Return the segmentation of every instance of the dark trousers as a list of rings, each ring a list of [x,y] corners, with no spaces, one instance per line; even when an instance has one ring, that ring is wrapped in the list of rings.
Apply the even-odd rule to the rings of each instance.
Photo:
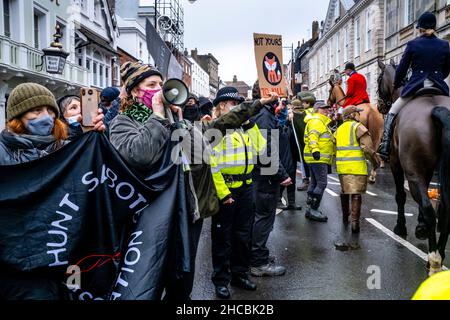
[[[328,180],[328,165],[326,164],[319,164],[313,163],[315,164],[309,164],[309,167],[311,175],[311,179],[310,184],[308,189],[308,193],[314,195],[322,197],[327,186]]]
[[[193,288],[195,271],[195,263],[197,252],[199,242],[203,224],[203,218],[192,224],[189,225],[189,242],[190,246],[189,248],[190,252],[191,264],[191,272],[185,272],[177,278],[171,281],[166,288],[166,294],[163,300],[182,301],[190,300],[190,296]]]
[[[254,181],[255,220],[253,225],[252,240],[252,247],[251,264],[254,268],[269,264],[269,250],[266,245],[271,231],[272,231],[275,220],[277,202],[279,198],[280,187],[278,183],[270,183],[268,180]]]
[[[252,185],[245,185],[236,189],[229,189],[232,193],[232,198],[236,201],[230,205],[220,204],[220,209],[219,213],[212,217],[211,235],[212,237],[212,252],[213,270],[212,281],[217,286],[225,286],[229,284],[232,276],[247,277],[250,266],[250,253],[252,225],[254,218],[252,190]]]
[[[287,196],[288,204],[291,205],[295,205],[296,203],[296,171],[292,172],[289,175],[293,183],[293,184],[287,187],[284,187],[280,185],[280,191],[279,198],[281,202],[281,199],[285,190],[287,190]]]

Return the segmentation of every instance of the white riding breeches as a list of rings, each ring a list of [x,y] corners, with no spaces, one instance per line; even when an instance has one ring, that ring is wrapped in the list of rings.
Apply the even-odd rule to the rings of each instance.
[[[403,107],[413,99],[413,96],[409,97],[407,97],[401,98],[403,97],[398,98],[392,106],[389,112],[390,114],[394,114],[397,115]],[[427,78],[424,82],[424,86],[425,88],[434,86],[434,82],[428,79]]]

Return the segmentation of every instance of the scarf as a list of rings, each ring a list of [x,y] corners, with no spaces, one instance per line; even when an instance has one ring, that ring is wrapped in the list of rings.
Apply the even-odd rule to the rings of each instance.
[[[123,114],[138,122],[142,124],[145,124],[153,113],[154,112],[142,103],[136,103],[121,113]]]

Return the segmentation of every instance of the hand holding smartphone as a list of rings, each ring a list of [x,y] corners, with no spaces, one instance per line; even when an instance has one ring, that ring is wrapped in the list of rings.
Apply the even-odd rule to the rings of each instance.
[[[93,119],[96,117],[99,104],[100,100],[100,93],[97,89],[93,88],[81,88],[80,92],[81,100],[82,125],[82,126],[87,127],[94,127]]]

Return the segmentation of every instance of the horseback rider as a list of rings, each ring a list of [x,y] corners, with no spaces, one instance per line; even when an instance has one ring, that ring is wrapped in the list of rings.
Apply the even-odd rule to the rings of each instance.
[[[356,72],[356,69],[354,63],[350,62],[345,65],[345,74],[350,77],[347,82],[348,89],[347,90],[346,100],[343,106],[345,108],[352,105],[356,106],[367,103],[371,103],[367,91],[367,84],[366,79],[363,75]]]
[[[407,75],[409,68],[412,68],[412,74],[401,92],[401,96],[392,106],[386,118],[382,142],[378,150],[379,155],[386,161],[389,159],[390,143],[393,131],[393,124],[396,116],[405,105],[411,101],[419,90],[425,87],[433,87],[437,88],[445,95],[449,96],[449,88],[444,79],[450,74],[450,48],[448,42],[440,39],[435,35],[436,30],[437,20],[434,14],[430,12],[426,12],[420,16],[417,27],[420,33],[420,37],[408,42],[400,63],[396,71],[394,85],[394,89],[398,89],[403,86],[403,82]]]

